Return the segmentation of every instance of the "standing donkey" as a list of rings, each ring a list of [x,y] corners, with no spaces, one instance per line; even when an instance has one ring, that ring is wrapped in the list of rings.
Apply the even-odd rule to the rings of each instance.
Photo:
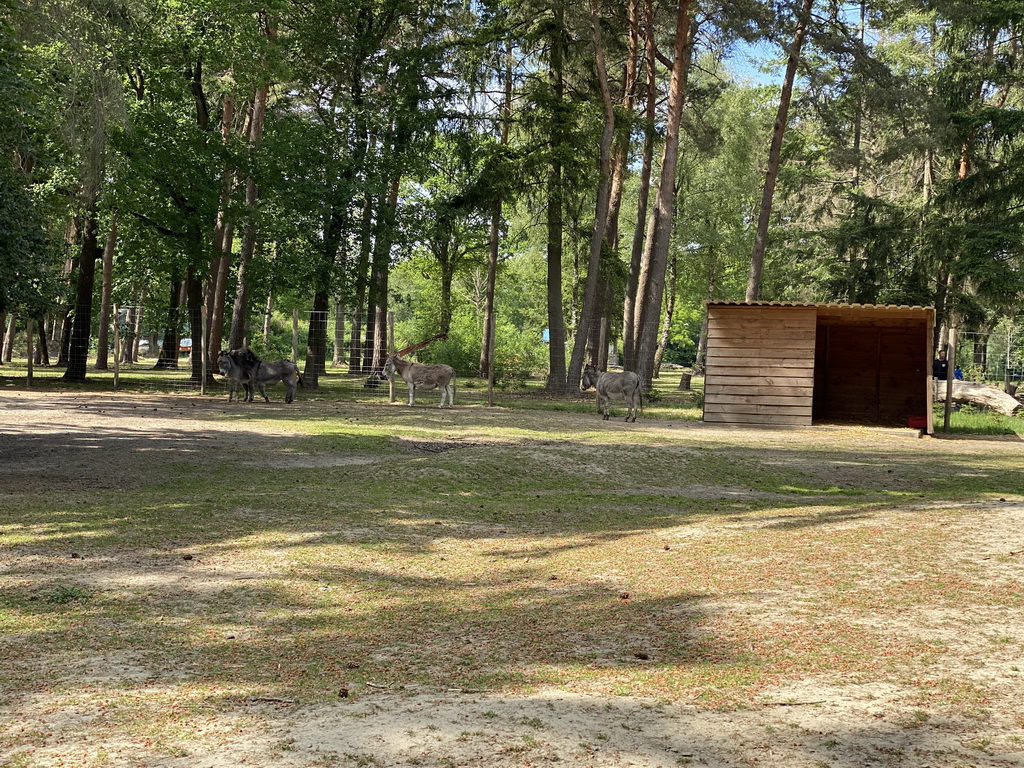
[[[609,411],[610,401],[613,397],[617,399],[623,399],[627,406],[626,421],[636,421],[637,409],[642,407],[642,390],[639,377],[635,372],[599,372],[595,366],[587,364],[584,369],[580,385],[581,391],[585,391],[591,387],[595,387],[598,398],[603,402],[604,420],[610,419]]]
[[[439,388],[441,395],[439,408],[443,408],[447,397],[448,407],[453,407],[456,386],[455,371],[451,366],[443,364],[428,365],[415,363],[403,359],[395,355],[390,355],[387,359],[383,370],[385,377],[389,377],[397,371],[409,388],[409,406],[413,406],[416,389],[428,389]]]

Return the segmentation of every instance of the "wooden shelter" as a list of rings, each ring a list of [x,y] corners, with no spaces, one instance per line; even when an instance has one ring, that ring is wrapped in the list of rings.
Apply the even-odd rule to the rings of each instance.
[[[902,426],[916,426],[932,432],[932,399],[931,366],[935,312],[932,307],[761,302],[709,302],[704,411],[705,422],[787,425],[797,426],[826,423]]]

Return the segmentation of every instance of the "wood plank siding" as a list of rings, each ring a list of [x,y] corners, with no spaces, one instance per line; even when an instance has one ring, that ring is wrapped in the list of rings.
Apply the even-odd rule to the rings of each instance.
[[[705,422],[807,426],[813,423],[846,423],[906,426],[909,420],[919,421],[931,415],[930,361],[935,309],[929,307],[751,302],[709,302],[704,417]]]
[[[812,421],[814,376],[816,313],[813,307],[709,306],[708,343],[706,362],[704,420],[708,422],[757,424],[809,425]]]

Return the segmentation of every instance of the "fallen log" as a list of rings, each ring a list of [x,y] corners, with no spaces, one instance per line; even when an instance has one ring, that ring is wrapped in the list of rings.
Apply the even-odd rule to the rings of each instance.
[[[958,380],[952,380],[952,399],[955,403],[976,405],[988,408],[1007,416],[1012,416],[1019,412],[1023,406],[1020,401],[1003,391],[993,386],[983,383]],[[935,401],[945,401],[947,382],[936,380],[935,385]]]

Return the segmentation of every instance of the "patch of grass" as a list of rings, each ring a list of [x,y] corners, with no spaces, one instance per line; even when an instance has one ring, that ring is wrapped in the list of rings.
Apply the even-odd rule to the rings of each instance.
[[[77,585],[67,584],[59,584],[49,589],[43,596],[44,602],[55,605],[66,605],[72,603],[81,603],[91,598],[95,592],[91,589]]]
[[[1011,417],[1003,415],[987,409],[964,405],[952,411],[950,415],[950,432],[954,434],[977,435],[1016,435],[1024,437],[1024,415],[1020,414]],[[935,404],[934,421],[936,433],[943,433],[945,413],[944,404]]]

